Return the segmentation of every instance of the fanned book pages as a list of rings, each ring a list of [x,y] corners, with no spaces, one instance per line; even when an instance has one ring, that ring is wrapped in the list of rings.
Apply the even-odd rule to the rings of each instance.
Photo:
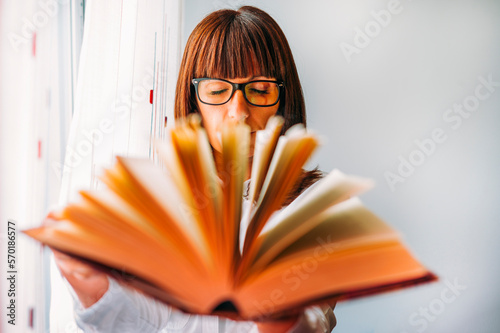
[[[303,166],[319,144],[318,137],[299,125],[290,128],[285,135],[280,136],[283,120],[278,117],[271,118],[266,129],[256,133],[253,163],[249,171],[250,130],[246,124],[226,125],[220,133],[222,150],[216,162],[206,134],[197,117],[191,117],[171,130],[168,141],[156,145],[162,163],[155,164],[147,159],[119,157],[113,167],[105,171],[102,180],[107,186],[101,191],[81,191],[81,199],[50,214],[57,222],[24,231],[28,235],[53,248],[89,262],[130,286],[189,313],[226,315],[245,320],[256,320],[266,317],[281,317],[296,313],[306,306],[382,292],[430,281],[437,278],[416,260],[402,242],[398,233],[362,205],[357,195],[373,186],[370,180],[344,174],[336,170],[323,177],[288,205],[283,204],[303,173]]]

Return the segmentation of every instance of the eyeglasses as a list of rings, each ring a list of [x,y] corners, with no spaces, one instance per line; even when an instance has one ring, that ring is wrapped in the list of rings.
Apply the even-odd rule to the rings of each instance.
[[[278,103],[284,85],[282,81],[262,80],[256,80],[240,84],[221,79],[205,78],[196,78],[192,80],[198,98],[203,104],[214,105],[221,105],[227,103],[232,97],[237,90],[241,90],[247,102],[254,106],[263,107],[272,106]]]

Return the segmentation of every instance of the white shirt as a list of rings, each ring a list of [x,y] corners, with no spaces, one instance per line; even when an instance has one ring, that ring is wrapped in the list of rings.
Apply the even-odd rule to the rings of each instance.
[[[75,313],[78,326],[86,332],[137,332],[146,333],[150,332],[169,333],[194,333],[223,332],[227,333],[258,332],[257,325],[252,322],[238,322],[215,316],[206,316],[187,314],[177,310],[133,290],[121,287],[116,281],[110,279],[109,289],[99,301],[87,309],[83,308],[79,302],[75,299]],[[306,310],[289,332],[312,332],[316,333],[330,332],[335,324],[335,318],[331,309],[327,312],[320,307],[311,307]]]

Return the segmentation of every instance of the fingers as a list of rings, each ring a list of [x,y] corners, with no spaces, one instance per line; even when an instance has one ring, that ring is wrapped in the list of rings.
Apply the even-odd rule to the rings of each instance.
[[[256,322],[258,329],[259,333],[270,332],[287,332],[297,323],[299,319],[299,315],[295,315],[290,317],[279,319],[272,319],[268,321],[260,321]]]
[[[298,318],[292,318],[292,319],[280,321],[262,322],[257,322],[258,331],[261,333],[274,332],[288,332],[297,322]]]
[[[73,276],[78,279],[84,279],[89,278],[93,275],[98,274],[103,274],[92,267],[82,262],[67,255],[56,250],[52,249],[56,263],[59,268],[61,272],[65,277],[69,276]]]
[[[107,275],[95,269],[89,265],[83,262],[58,251],[53,249],[54,257],[56,263],[65,279],[68,281],[77,295],[83,307],[87,308],[94,304],[105,294],[109,287],[109,283]]]

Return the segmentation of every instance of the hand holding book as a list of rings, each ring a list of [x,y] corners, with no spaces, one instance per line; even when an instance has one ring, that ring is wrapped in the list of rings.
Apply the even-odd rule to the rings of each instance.
[[[148,160],[119,157],[115,166],[106,171],[102,179],[109,189],[102,191],[81,191],[82,199],[54,213],[55,223],[26,231],[28,235],[60,251],[91,262],[113,276],[123,277],[122,272],[128,272],[124,282],[184,311],[200,314],[236,312],[236,317],[247,320],[290,315],[309,305],[375,293],[432,280],[436,277],[411,256],[396,232],[365,208],[355,196],[371,187],[371,181],[333,171],[282,210],[283,202],[301,174],[303,166],[319,144],[317,136],[296,125],[283,136],[279,136],[282,124],[280,118],[271,118],[266,129],[257,134],[249,192],[250,208],[247,216],[243,216],[242,197],[248,164],[249,128],[244,124],[226,125],[221,133],[222,163],[216,166],[206,135],[197,118],[192,117],[172,130],[169,142],[157,145],[164,168]],[[239,241],[241,219],[249,220],[243,245]]]

